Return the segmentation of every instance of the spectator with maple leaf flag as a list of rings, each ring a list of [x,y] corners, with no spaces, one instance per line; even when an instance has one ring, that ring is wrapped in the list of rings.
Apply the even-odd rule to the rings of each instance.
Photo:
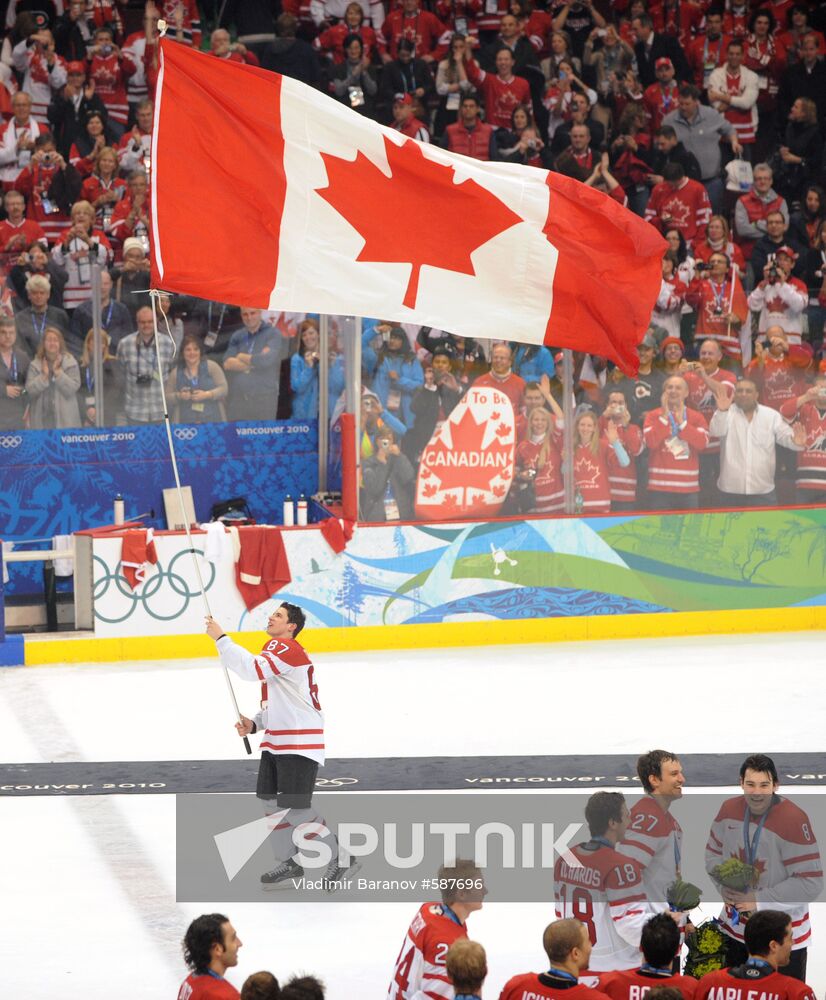
[[[676,375],[665,380],[660,407],[651,411],[646,415],[643,428],[644,440],[649,453],[648,485],[649,505],[651,510],[679,510],[697,508],[699,496],[699,455],[707,448],[709,434],[706,420],[700,413],[686,406],[689,388],[684,377]]]
[[[645,219],[663,230],[674,228],[680,231],[688,244],[702,233],[711,216],[711,205],[704,186],[699,182],[686,177],[684,169],[680,163],[670,163],[664,169],[663,175],[664,181],[653,188],[645,213]]]
[[[745,293],[727,255],[720,252],[713,252],[708,263],[708,269],[698,270],[697,275],[690,284],[686,296],[686,301],[697,313],[695,340],[714,339],[719,343],[724,355],[732,365],[739,365],[743,358],[744,343],[750,348],[750,334],[747,326],[743,334],[743,344],[739,333],[750,318]]]
[[[511,50],[507,47],[501,47],[495,54],[496,73],[485,72],[465,50],[465,60],[467,77],[480,93],[485,103],[485,120],[496,128],[510,129],[512,109],[517,105],[529,105],[531,101],[530,87],[527,81],[513,74],[514,60]]]

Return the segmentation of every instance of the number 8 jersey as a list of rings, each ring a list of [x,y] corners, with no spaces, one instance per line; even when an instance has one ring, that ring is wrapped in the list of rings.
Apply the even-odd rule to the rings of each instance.
[[[573,918],[582,922],[588,931],[592,948],[588,972],[602,972],[630,969],[637,966],[640,958],[639,945],[643,925],[651,915],[647,908],[640,867],[635,861],[620,853],[607,842],[592,840],[574,847],[569,852],[579,861],[579,866],[569,865],[564,855],[557,860],[554,871],[554,892],[557,919]]]
[[[263,736],[260,746],[262,751],[274,754],[294,754],[307,757],[323,765],[325,757],[324,721],[318,697],[318,687],[314,679],[314,667],[303,647],[295,639],[270,639],[256,657],[235,643],[227,635],[217,641],[217,647],[222,663],[243,679],[261,682],[266,691],[263,700],[267,703],[253,720]]]

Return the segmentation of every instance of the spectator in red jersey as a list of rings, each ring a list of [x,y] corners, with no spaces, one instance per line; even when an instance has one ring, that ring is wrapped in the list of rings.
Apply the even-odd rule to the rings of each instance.
[[[238,952],[243,944],[229,920],[225,915],[215,913],[198,916],[189,926],[183,940],[184,961],[191,971],[180,987],[177,1000],[238,1000],[241,994],[224,978],[227,970],[238,965]]]
[[[755,144],[758,120],[757,103],[759,92],[759,80],[756,74],[743,65],[744,49],[742,40],[733,39],[726,46],[726,64],[713,70],[709,78],[707,92],[709,103],[730,122],[741,146],[743,159],[751,160],[751,147]]]
[[[720,473],[717,483],[720,505],[730,507],[773,506],[778,503],[775,488],[776,444],[799,452],[803,449],[806,433],[802,425],[797,425],[793,430],[776,409],[758,404],[758,387],[751,379],[742,379],[736,384],[733,398],[726,387],[721,386],[717,394],[717,408],[711,420],[709,431],[721,440]]]
[[[131,174],[128,181],[128,194],[119,200],[112,212],[110,233],[113,238],[123,241],[131,236],[141,239],[147,252],[149,248],[148,238],[150,230],[148,180],[144,171],[139,169]]]
[[[682,1000],[693,1000],[697,980],[687,976],[675,975],[672,970],[675,957],[680,954],[681,938],[680,930],[670,914],[660,913],[647,920],[642,929],[639,947],[645,962],[640,967],[627,971],[614,971],[600,976],[599,988],[613,1000],[637,1000],[645,995],[649,998],[655,989],[660,1000],[666,1000],[660,990],[666,988],[672,988]]]
[[[518,413],[526,382],[512,371],[512,350],[507,344],[495,344],[491,351],[491,363],[489,372],[478,377],[472,384],[476,387],[491,387],[499,389],[509,397],[514,409],[514,413]]]
[[[678,86],[676,82],[674,65],[668,57],[662,57],[656,60],[655,69],[656,82],[645,89],[643,99],[643,104],[649,118],[651,132],[655,132],[661,125],[665,116],[677,108]]]
[[[202,32],[197,0],[159,0],[160,16],[166,20],[169,27],[167,37],[191,46],[197,50],[201,48]]]
[[[452,984],[456,1000],[481,1000],[481,991],[488,972],[485,950],[480,943],[466,939],[461,939],[454,942],[448,950],[445,961],[447,974]]]
[[[115,206],[125,195],[127,191],[126,181],[118,176],[118,160],[116,150],[111,147],[102,147],[97,155],[94,173],[84,180],[81,189],[80,198],[89,201],[95,210],[97,225],[107,233],[111,231],[111,221]]]
[[[437,62],[443,53],[445,44],[442,40],[445,28],[436,16],[429,11],[420,9],[418,0],[402,0],[401,7],[391,11],[383,23],[378,36],[378,48],[382,60],[385,64],[398,57],[399,42],[403,39],[412,41],[414,46],[414,55],[428,63]]]
[[[583,182],[593,175],[594,171],[601,163],[601,156],[591,148],[591,133],[587,125],[576,124],[570,131],[570,146],[557,156],[554,162],[555,171]]]
[[[13,117],[3,128],[0,138],[0,178],[4,190],[10,190],[21,172],[30,164],[34,149],[34,144],[39,135],[48,131],[31,116],[32,99],[27,93],[20,91],[13,97],[11,102]]]
[[[784,245],[779,248],[764,267],[762,279],[748,297],[749,309],[759,312],[758,331],[763,334],[772,325],[782,325],[791,345],[800,345],[802,336],[802,320],[808,304],[808,291],[804,282],[791,275],[798,256],[791,247]]]
[[[755,243],[766,234],[766,225],[770,214],[779,211],[787,223],[789,219],[789,210],[784,199],[771,187],[774,176],[772,169],[767,163],[758,163],[754,170],[754,181],[751,189],[737,199],[737,204],[734,210],[734,231],[739,245],[746,260],[750,260]]]
[[[732,364],[739,364],[744,355],[740,332],[749,317],[747,301],[742,285],[733,272],[728,256],[716,250],[710,257],[707,270],[699,270],[696,278],[690,283],[685,301],[697,312],[695,340],[714,339],[719,343],[725,357],[731,360]]]
[[[512,491],[509,500],[515,507],[515,512],[546,514],[563,512],[564,508],[564,489],[562,477],[562,411],[554,400],[555,415],[551,414],[541,403],[529,410],[525,421],[526,437],[516,447],[516,472]]]
[[[796,422],[804,427],[806,436],[804,450],[797,455],[796,489],[797,493],[796,499],[799,504],[826,504],[826,373],[820,373],[815,378],[814,384],[797,397],[785,401],[780,408],[781,415],[787,420]]]
[[[51,244],[57,242],[70,224],[68,212],[72,204],[79,194],[80,178],[77,172],[56,150],[52,136],[48,133],[43,133],[36,138],[31,164],[21,172],[15,182],[15,188],[27,197],[27,217],[39,223]]]
[[[548,37],[552,29],[552,18],[545,10],[537,9],[534,0],[511,0],[510,7],[510,13],[516,17],[522,34],[528,39],[541,60],[549,55]]]
[[[374,117],[375,98],[378,91],[378,85],[369,64],[369,57],[365,54],[362,38],[356,33],[345,38],[345,50],[346,56],[345,61],[329,68],[329,91],[340,101],[354,110],[369,117]]]
[[[697,508],[699,495],[699,456],[708,445],[708,429],[706,420],[700,413],[687,407],[688,385],[685,379],[679,376],[672,376],[665,381],[660,407],[646,414],[643,431],[645,442],[649,452],[649,471],[648,488],[650,509],[675,510]]]
[[[119,140],[125,129],[128,117],[128,111],[126,91],[126,76],[119,47],[114,44],[113,32],[108,28],[100,28],[95,31],[93,46],[89,50],[89,81],[94,84],[95,91],[102,101],[106,109],[109,121],[109,126],[115,138]]]
[[[7,217],[0,223],[0,253],[10,256],[3,258],[4,263],[10,263],[11,255],[15,258],[25,251],[30,244],[35,241],[40,241],[45,248],[47,244],[46,236],[41,226],[36,222],[25,218],[25,199],[20,192],[12,190],[7,192],[2,199]]]
[[[579,975],[587,969],[592,947],[587,928],[584,923],[574,919],[565,919],[552,922],[545,930],[543,936],[543,947],[550,962],[548,971],[540,974],[527,973],[514,976],[504,986],[499,1000],[523,1000],[527,997],[545,1000],[605,1000],[606,994],[577,982]]]
[[[462,97],[459,121],[447,126],[445,133],[445,146],[449,151],[459,153],[483,161],[493,160],[499,158],[493,126],[481,121],[479,103],[475,96],[469,94]],[[519,142],[525,144],[524,152],[528,153],[527,140],[520,138]]]
[[[730,238],[730,231],[728,223],[724,216],[718,215],[712,215],[703,235],[693,241],[692,246],[692,252],[695,260],[705,264],[709,262],[713,252],[723,252],[735,266],[741,279],[745,277],[746,267],[744,256],[739,246],[733,243]]]
[[[761,403],[778,410],[788,401],[795,398],[804,390],[804,373],[811,361],[811,354],[802,346],[790,346],[789,339],[782,326],[776,325],[766,329],[764,342],[756,341],[754,348],[755,356],[746,369],[746,375],[759,386]]]
[[[804,4],[798,3],[790,8],[787,21],[788,29],[778,34],[778,42],[784,47],[787,65],[792,67],[803,59],[802,44],[807,35],[811,35],[816,39],[818,46],[818,54],[822,59],[826,54],[826,41],[822,32],[817,30],[810,25],[810,9]]]
[[[723,35],[723,11],[719,6],[709,7],[706,13],[706,23],[705,32],[691,41],[687,48],[687,58],[693,77],[693,82],[699,89],[706,90],[711,72],[725,61],[725,47],[729,39]]]
[[[727,962],[728,967],[705,975],[700,979],[695,992],[695,1000],[706,1000],[711,997],[724,996],[729,1000],[745,1000],[749,997],[770,995],[781,1000],[814,1000],[816,994],[803,980],[805,973],[805,960],[802,972],[790,964],[796,960],[793,945],[793,922],[789,913],[765,908],[753,914],[741,924],[743,941],[738,948],[739,957]],[[764,796],[771,805],[775,796]],[[787,972],[795,972],[794,977]]]
[[[684,169],[680,163],[668,163],[664,169],[663,175],[664,181],[653,188],[645,213],[645,219],[659,227],[663,231],[670,228],[675,228],[682,233],[687,242],[691,242],[703,229],[708,222],[711,215],[711,204],[707,193],[703,184],[686,177]]]
[[[526,105],[531,103],[530,87],[526,80],[513,75],[514,58],[510,48],[504,47],[498,50],[495,57],[496,69],[495,75],[481,69],[476,61],[465,54],[466,73],[469,80],[479,91],[485,101],[486,121],[496,128],[509,128],[513,107],[519,104]]]
[[[364,57],[371,62],[377,49],[377,38],[375,30],[365,21],[365,13],[360,3],[355,0],[347,5],[343,19],[336,24],[321,31],[313,43],[317,51],[337,65],[343,63],[345,58],[344,44],[347,36],[358,35],[362,40]]]
[[[104,113],[93,109],[86,115],[83,132],[77,136],[70,149],[69,161],[83,179],[91,175],[94,169],[96,155],[104,146],[108,145],[107,127],[107,120]]]
[[[420,106],[416,98],[409,93],[396,98],[393,103],[393,128],[410,138],[426,143],[430,143],[430,133],[424,122],[417,116]]]
[[[636,460],[642,453],[645,447],[641,428],[631,422],[631,417],[622,389],[610,389],[607,393],[605,407],[599,421],[600,434],[607,441],[607,427],[609,423],[614,425],[618,439],[629,459],[627,467],[612,461],[608,464],[608,476],[612,511],[626,511],[636,509],[637,475]]]
[[[588,514],[605,513],[611,511],[611,494],[609,480],[609,469],[626,468],[630,465],[630,458],[622,444],[616,423],[612,420],[605,423],[604,435],[600,434],[599,422],[595,413],[589,409],[581,412],[574,420],[574,452],[573,456],[575,491],[575,512]]]
[[[259,66],[259,59],[241,42],[232,43],[230,33],[225,28],[215,28],[210,37],[210,54],[217,58],[254,66]]]
[[[242,1000],[280,1000],[281,990],[278,981],[274,975],[266,970],[251,974],[247,978],[242,986],[240,996]]]
[[[408,1000],[429,995],[440,997],[446,995],[445,956],[454,941],[467,938],[466,922],[470,914],[481,909],[486,891],[483,875],[473,861],[459,858],[452,866],[442,865],[438,872],[439,884],[445,886],[441,891],[441,903],[426,903],[420,907],[405,936],[391,980],[389,991],[400,1000]]]
[[[724,33],[733,38],[742,38],[746,36],[748,30],[749,4],[750,0],[727,0],[723,24]]]

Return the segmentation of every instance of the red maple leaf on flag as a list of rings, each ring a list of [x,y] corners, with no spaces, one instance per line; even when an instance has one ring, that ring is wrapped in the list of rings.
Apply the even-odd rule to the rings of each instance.
[[[449,448],[441,437],[427,449],[425,460],[432,474],[439,479],[441,490],[460,488],[469,491],[473,489],[492,491],[492,481],[508,470],[512,460],[513,444],[504,444],[495,437],[486,448],[482,445],[488,422],[477,423],[469,405],[459,421],[450,425],[452,444]]]
[[[327,172],[328,186],[316,190],[366,241],[356,261],[380,263],[411,263],[412,270],[402,304],[415,309],[421,267],[427,265],[469,275],[476,274],[470,258],[471,253],[497,235],[523,220],[497,197],[470,178],[456,184],[454,168],[427,159],[417,141],[407,140],[399,145],[385,136],[384,140],[390,173],[389,177],[359,150],[354,161],[321,152]]]

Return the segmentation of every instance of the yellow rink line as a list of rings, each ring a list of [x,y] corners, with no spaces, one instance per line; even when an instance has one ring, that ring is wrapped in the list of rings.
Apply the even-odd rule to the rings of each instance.
[[[826,628],[826,606],[574,617],[317,629],[307,629],[302,635],[302,642],[311,653],[455,647],[703,635],[820,630]],[[178,635],[111,638],[53,638],[25,637],[25,662],[27,666],[88,662],[108,662],[198,658],[213,655],[215,646],[205,635]],[[241,633],[234,636],[241,645],[256,653],[261,647],[261,633]]]

